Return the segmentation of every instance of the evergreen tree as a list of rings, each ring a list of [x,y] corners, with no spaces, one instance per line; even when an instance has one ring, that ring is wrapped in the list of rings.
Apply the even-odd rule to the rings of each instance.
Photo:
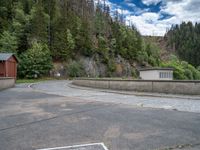
[[[91,56],[93,54],[92,43],[91,38],[89,34],[89,30],[88,23],[83,21],[80,27],[76,36],[76,49],[78,49],[80,53],[81,53],[86,56]]]
[[[0,36],[0,52],[5,52],[10,53],[8,52],[15,53],[16,53],[17,45],[17,38],[12,34],[8,31],[4,31]]]
[[[45,13],[44,9],[42,5],[42,0],[38,0],[35,4],[31,10],[30,14],[29,29],[28,37],[30,42],[35,41],[41,42],[43,43],[47,43],[48,41],[48,27],[49,15]]]
[[[10,23],[11,24],[14,13],[13,11],[14,7],[14,0],[0,0],[0,34],[2,34],[5,30],[9,30],[10,25],[9,27]]]
[[[20,54],[27,50],[28,46],[27,32],[28,30],[28,23],[26,22],[30,21],[28,19],[28,15],[25,14],[22,3],[21,4],[20,2],[15,5],[13,20],[12,22],[12,26],[11,28],[14,35],[16,36],[18,44],[17,47],[17,53]]]
[[[200,64],[200,50],[199,52],[200,45],[199,41],[200,37],[199,28],[199,23],[197,23],[194,25],[190,22],[186,23],[184,22],[180,25],[173,25],[170,30],[169,30],[165,36],[166,38],[167,36],[168,44],[173,48],[175,45],[175,50],[179,57],[184,60],[188,61],[190,63],[195,66],[199,66]]]
[[[31,48],[29,49],[24,53],[20,56],[19,71],[19,76],[25,78],[36,78],[40,77],[44,75],[48,75],[50,70],[52,67],[52,59],[50,55],[50,52],[47,45],[46,44],[42,44],[40,43],[34,42]]]

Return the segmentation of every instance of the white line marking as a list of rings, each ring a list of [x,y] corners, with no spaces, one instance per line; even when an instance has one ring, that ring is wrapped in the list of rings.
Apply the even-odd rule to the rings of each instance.
[[[105,145],[104,143],[90,143],[92,144],[88,144],[76,145],[71,146],[57,147],[51,148],[39,149],[36,150],[59,150],[69,148],[80,148],[86,146],[93,146],[98,145],[102,146],[105,150],[109,150],[108,149]]]
[[[108,149],[103,142],[102,144],[101,142],[101,144],[105,150],[109,150]]]
[[[32,88],[33,85],[35,85],[35,83],[32,83],[28,85],[28,88]]]

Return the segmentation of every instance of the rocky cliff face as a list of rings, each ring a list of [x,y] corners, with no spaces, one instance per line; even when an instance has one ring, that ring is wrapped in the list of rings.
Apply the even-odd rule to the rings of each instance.
[[[113,63],[114,67],[114,71],[112,72],[109,71],[108,65],[105,64],[100,61],[100,57],[97,55],[98,56],[86,57],[80,56],[78,60],[77,60],[83,67],[85,71],[85,76],[88,77],[110,77],[108,76],[117,77],[132,77],[132,74],[135,70],[136,64],[131,64],[126,60],[120,56],[118,56],[115,58]],[[67,75],[68,70],[66,68],[67,63],[54,63],[54,68],[51,72],[52,77],[53,76],[57,76],[66,77]]]
[[[130,77],[132,72],[132,68],[133,68],[129,62],[124,59],[120,56],[119,56],[114,59],[114,65],[115,71],[114,71],[110,73],[107,66],[103,63],[99,62],[98,58],[96,59],[93,57],[90,58],[86,57],[81,57],[80,60],[82,63],[88,76],[91,77],[106,77],[110,75],[111,73],[112,77],[121,77],[125,76],[126,77]]]

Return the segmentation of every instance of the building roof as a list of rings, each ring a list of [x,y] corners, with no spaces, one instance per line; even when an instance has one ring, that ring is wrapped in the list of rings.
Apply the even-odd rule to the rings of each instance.
[[[14,57],[18,63],[18,60],[13,53],[0,53],[0,61],[7,61],[10,57],[14,56]]]
[[[165,68],[158,67],[154,68],[140,68],[139,71],[147,71],[160,70],[164,70],[173,71],[175,69],[171,68]]]

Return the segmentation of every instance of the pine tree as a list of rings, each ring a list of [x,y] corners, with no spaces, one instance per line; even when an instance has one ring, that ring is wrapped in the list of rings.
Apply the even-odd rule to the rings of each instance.
[[[31,10],[30,17],[29,28],[30,32],[29,33],[29,37],[28,37],[30,42],[34,41],[38,41],[44,43],[48,43],[48,31],[49,19],[49,15],[45,13],[44,9],[42,5],[42,0],[38,0]]]
[[[19,2],[19,3],[16,4],[18,5],[15,5],[13,21],[12,22],[12,31],[16,37],[18,42],[17,49],[17,53],[20,54],[24,52],[24,51],[28,49],[27,33],[28,27],[28,15],[26,15],[24,11],[23,4]]]
[[[200,34],[198,28],[199,24],[197,22],[194,26],[191,21],[187,23],[185,22],[181,23],[183,24],[172,26],[171,28],[167,33],[165,36],[169,38],[166,39],[168,40],[168,44],[173,48],[175,44],[175,50],[181,59],[188,61],[190,63],[195,66],[199,66],[200,64],[200,54],[199,50],[200,44],[199,45]]]
[[[17,38],[8,31],[4,31],[0,36],[0,52],[15,53],[16,53],[17,45]]]

